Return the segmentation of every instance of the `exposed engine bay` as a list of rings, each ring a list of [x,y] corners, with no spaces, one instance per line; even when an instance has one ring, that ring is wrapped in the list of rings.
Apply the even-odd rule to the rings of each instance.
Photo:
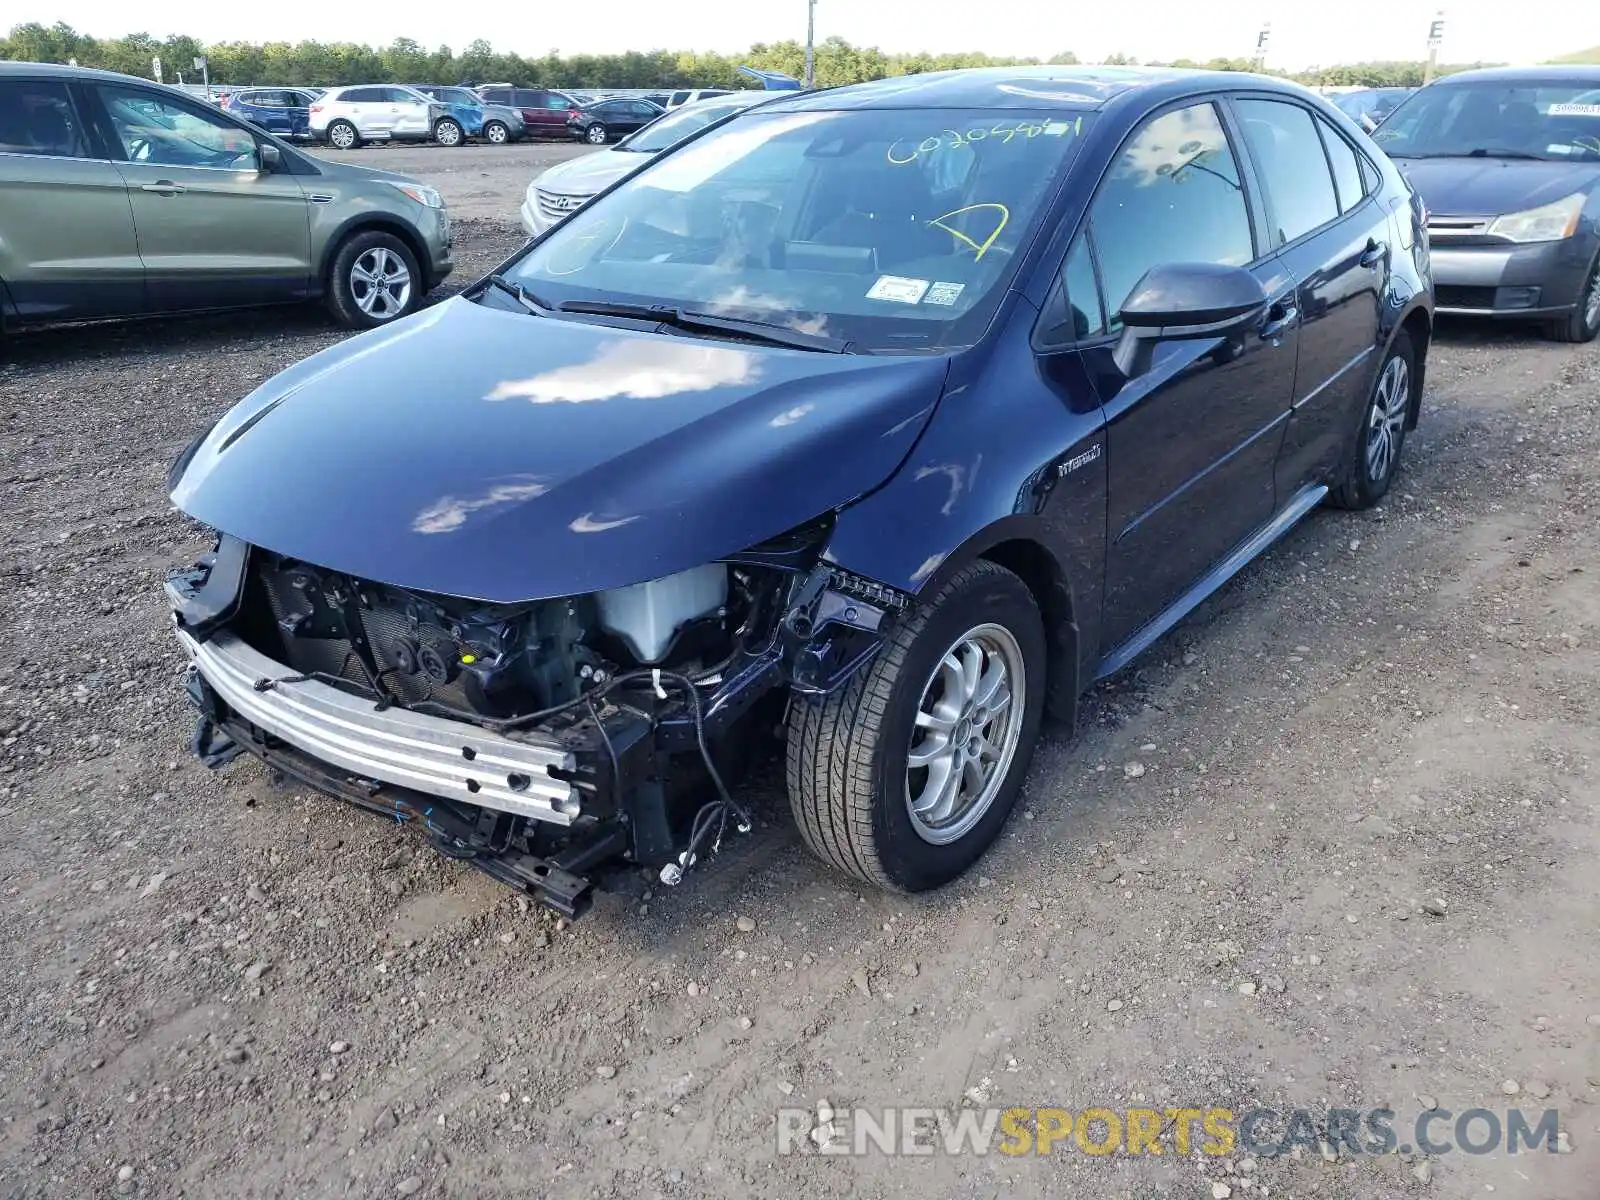
[[[644,583],[588,595],[498,605],[435,595],[351,577],[221,537],[215,554],[168,579],[175,622],[193,663],[187,690],[201,712],[193,747],[208,765],[221,766],[242,752],[363,808],[419,825],[440,851],[466,860],[567,915],[580,913],[605,869],[629,862],[652,866],[669,885],[714,854],[728,829],[748,830],[752,819],[728,789],[781,722],[787,688],[818,694],[839,686],[876,652],[885,616],[906,602],[899,594],[819,562],[816,531],[800,531],[739,556]]]

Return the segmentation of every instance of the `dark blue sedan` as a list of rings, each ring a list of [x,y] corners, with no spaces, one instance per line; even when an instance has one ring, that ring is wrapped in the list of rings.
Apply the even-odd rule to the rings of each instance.
[[[1053,67],[991,69],[908,77],[777,100],[678,145],[547,232],[462,296],[318,354],[256,390],[187,450],[170,477],[176,506],[220,533],[215,552],[167,585],[200,716],[194,746],[214,766],[246,751],[332,795],[420,829],[436,845],[567,914],[582,910],[598,877],[620,863],[647,864],[671,885],[752,822],[735,778],[780,727],[792,814],[806,844],[841,871],[894,890],[931,889],[961,874],[991,845],[1013,807],[1046,712],[1071,724],[1081,691],[1123,667],[1320,504],[1370,507],[1389,491],[1418,415],[1433,318],[1422,204],[1354,122],[1298,86],[1246,75]]]

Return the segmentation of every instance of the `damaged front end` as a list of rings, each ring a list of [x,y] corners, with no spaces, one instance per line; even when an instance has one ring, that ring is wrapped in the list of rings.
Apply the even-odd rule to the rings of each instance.
[[[417,826],[440,852],[466,861],[568,917],[580,914],[609,870],[628,863],[657,869],[667,885],[715,852],[729,826],[748,832],[751,818],[728,788],[779,724],[788,690],[823,695],[839,687],[876,654],[886,625],[909,598],[878,583],[840,571],[822,558],[832,520],[821,520],[737,555],[643,584],[585,595],[507,604],[458,599],[372,582],[272,553],[225,535],[197,565],[172,573],[166,585],[178,636],[191,662],[186,689],[199,711],[193,750],[214,768],[247,751],[282,773],[369,811]]]

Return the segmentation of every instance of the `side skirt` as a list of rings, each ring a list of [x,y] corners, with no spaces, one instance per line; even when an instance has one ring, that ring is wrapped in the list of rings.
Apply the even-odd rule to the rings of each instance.
[[[1175,602],[1138,630],[1124,643],[1103,658],[1095,670],[1095,682],[1106,678],[1123,668],[1291,529],[1298,521],[1321,502],[1330,490],[1325,484],[1305,486],[1276,514],[1179,596]]]

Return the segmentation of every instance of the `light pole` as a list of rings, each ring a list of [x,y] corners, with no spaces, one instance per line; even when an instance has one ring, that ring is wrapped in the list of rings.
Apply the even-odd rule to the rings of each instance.
[[[1428,40],[1428,57],[1425,69],[1424,80],[1425,85],[1433,80],[1436,70],[1438,53],[1442,40],[1444,28],[1444,10],[1439,10],[1430,25]]]
[[[1259,72],[1263,67],[1270,35],[1271,26],[1269,22],[1265,22],[1259,31],[1252,63],[1252,69]]]
[[[804,67],[804,85],[807,90],[814,87],[815,66],[814,61],[814,17],[816,0],[807,0],[808,12]]]

